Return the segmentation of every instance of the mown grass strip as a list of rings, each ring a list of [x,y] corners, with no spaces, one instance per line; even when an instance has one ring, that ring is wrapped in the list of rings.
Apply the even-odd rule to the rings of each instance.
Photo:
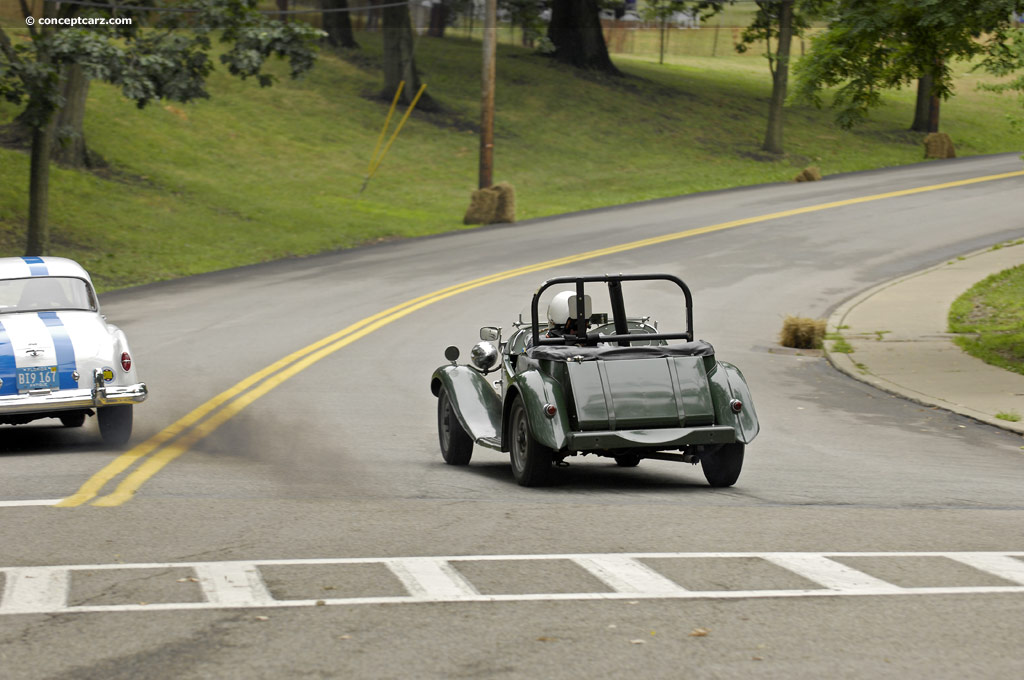
[[[1024,264],[995,274],[974,285],[954,302],[949,313],[949,331],[968,335],[956,338],[956,343],[968,353],[990,364],[1024,375]]]

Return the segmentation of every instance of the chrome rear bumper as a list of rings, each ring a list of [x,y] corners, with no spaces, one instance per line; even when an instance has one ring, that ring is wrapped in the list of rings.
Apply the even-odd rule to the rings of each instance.
[[[643,448],[655,450],[662,448],[671,449],[693,445],[704,445],[732,443],[736,441],[736,433],[734,428],[727,426],[704,426],[688,428],[663,428],[640,430],[589,431],[573,432],[568,435],[567,447],[569,451],[586,451],[631,448]]]
[[[41,390],[14,395],[0,396],[0,414],[29,413],[95,408],[111,405],[140,403],[148,397],[148,389],[145,382],[126,386],[107,386],[90,389],[59,390],[55,391]]]

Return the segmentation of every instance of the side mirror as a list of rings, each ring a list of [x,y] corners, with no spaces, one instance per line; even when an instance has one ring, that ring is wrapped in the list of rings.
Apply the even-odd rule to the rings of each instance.
[[[500,337],[501,327],[481,327],[479,336],[482,341],[497,341]]]

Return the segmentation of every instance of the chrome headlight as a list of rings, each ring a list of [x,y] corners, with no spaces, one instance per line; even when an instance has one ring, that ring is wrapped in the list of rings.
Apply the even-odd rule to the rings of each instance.
[[[474,366],[482,371],[487,371],[496,364],[498,357],[498,352],[494,345],[488,342],[478,342],[471,350],[471,361]]]

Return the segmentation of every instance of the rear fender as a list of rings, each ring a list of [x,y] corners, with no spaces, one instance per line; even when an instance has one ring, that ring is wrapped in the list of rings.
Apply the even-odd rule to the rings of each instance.
[[[749,388],[740,370],[731,364],[719,360],[708,376],[709,384],[711,388],[717,425],[729,425],[735,429],[737,441],[746,444],[751,442],[759,432],[759,423]],[[730,402],[734,399],[742,402],[742,410],[738,415],[731,410]]]
[[[431,391],[436,397],[443,386],[448,395],[457,418],[465,430],[475,442],[487,437],[497,439],[501,424],[502,407],[501,400],[483,375],[467,366],[446,365],[436,369],[431,380]]]
[[[532,435],[540,443],[556,451],[565,448],[570,430],[568,409],[568,405],[563,388],[558,382],[537,370],[527,370],[512,378],[510,387],[506,396],[502,421],[507,429],[503,431],[502,450],[509,450],[508,424],[509,426],[511,406],[517,394],[523,400]],[[556,405],[557,411],[552,418],[543,413],[546,404]]]

